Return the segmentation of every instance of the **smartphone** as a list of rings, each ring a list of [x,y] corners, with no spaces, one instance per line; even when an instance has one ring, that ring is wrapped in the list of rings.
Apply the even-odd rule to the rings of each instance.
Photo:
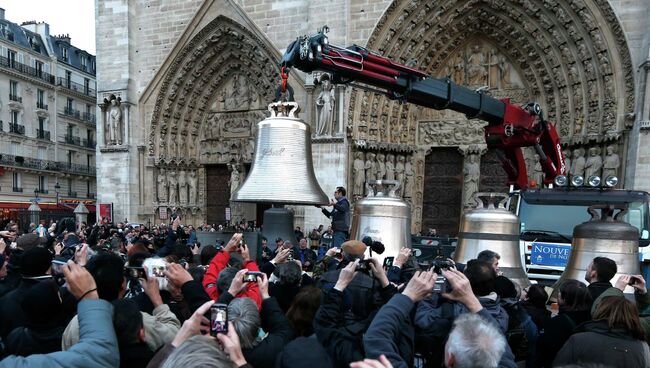
[[[259,272],[251,271],[252,272],[248,272],[244,275],[243,280],[245,282],[257,282],[257,277],[261,277],[263,273]]]
[[[51,263],[51,274],[54,276],[58,276],[63,275],[63,266],[67,264],[67,262],[59,260],[52,260]]]
[[[393,264],[395,257],[386,257],[385,259],[384,257],[383,265],[384,269],[388,269],[393,266]]]
[[[228,329],[228,317],[227,304],[212,304],[211,309],[210,319],[211,325],[210,332],[212,336],[215,336],[219,333],[227,333]]]
[[[128,276],[132,278],[145,279],[146,279],[146,274],[143,267],[125,267]]]
[[[632,276],[630,278],[630,282],[629,280],[628,285],[632,286],[636,284],[637,284],[638,280],[639,281],[636,277]]]

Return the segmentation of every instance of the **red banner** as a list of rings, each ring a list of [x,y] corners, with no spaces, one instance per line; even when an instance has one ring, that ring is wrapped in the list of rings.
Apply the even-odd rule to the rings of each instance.
[[[113,221],[113,205],[114,204],[111,203],[107,204],[99,204],[99,211],[100,223],[104,224],[105,223],[112,223]]]

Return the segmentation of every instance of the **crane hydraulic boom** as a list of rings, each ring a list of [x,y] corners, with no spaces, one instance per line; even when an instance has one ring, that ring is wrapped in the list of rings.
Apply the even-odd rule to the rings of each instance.
[[[296,68],[305,72],[319,70],[331,73],[333,83],[360,83],[377,88],[390,98],[439,110],[449,109],[463,113],[469,118],[485,120],[488,124],[484,128],[487,147],[497,149],[502,165],[508,176],[508,184],[520,189],[528,188],[528,176],[521,147],[534,147],[539,156],[544,174],[544,184],[551,184],[556,176],[566,174],[565,162],[558,134],[553,124],[545,120],[540,106],[536,103],[529,103],[522,107],[511,103],[508,99],[499,100],[479,91],[472,90],[455,84],[448,78],[434,78],[419,70],[395,62],[378,54],[356,45],[344,48],[329,44],[326,34],[329,29],[325,26],[316,35],[300,37],[289,45],[281,61],[283,79],[291,68]]]

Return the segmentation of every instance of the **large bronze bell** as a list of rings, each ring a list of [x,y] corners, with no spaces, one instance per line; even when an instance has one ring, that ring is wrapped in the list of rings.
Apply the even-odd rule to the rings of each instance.
[[[501,257],[499,261],[499,268],[504,275],[522,287],[530,286],[530,282],[523,268],[519,245],[520,223],[519,218],[504,207],[508,198],[507,194],[497,193],[476,193],[475,198],[477,204],[476,208],[467,212],[462,216],[458,236],[458,244],[454,256],[454,262],[465,264],[471,259],[475,259],[482,250],[490,250],[498,253]]]
[[[630,274],[636,274],[640,273],[639,252],[639,229],[621,220],[628,210],[627,204],[615,205],[607,205],[599,204],[589,207],[588,211],[593,217],[588,221],[576,226],[573,231],[573,237],[570,255],[564,271],[554,286],[553,298],[555,298],[560,285],[566,280],[573,279],[578,280],[586,284],[585,276],[587,268],[595,257],[605,257],[616,261],[618,272],[611,281],[615,283],[621,275]],[[629,287],[624,292],[633,292],[633,288]],[[601,209],[601,215],[596,211]],[[613,213],[618,209],[619,213]]]
[[[329,203],[328,197],[320,187],[315,177],[312,158],[310,126],[298,117],[299,107],[296,102],[276,102],[269,104],[270,116],[257,124],[257,133],[254,157],[249,175],[239,189],[233,196],[232,200],[239,202],[272,203],[313,205]]]
[[[375,241],[383,242],[385,249],[382,254],[372,253],[369,248],[366,252],[367,257],[376,257],[383,265],[384,257],[397,257],[402,247],[410,247],[411,215],[411,208],[409,204],[401,199],[395,192],[401,187],[397,180],[371,180],[366,184],[368,191],[368,196],[356,202],[353,213],[351,228],[352,239],[361,240],[368,235]],[[377,186],[387,187],[383,190],[375,190]]]

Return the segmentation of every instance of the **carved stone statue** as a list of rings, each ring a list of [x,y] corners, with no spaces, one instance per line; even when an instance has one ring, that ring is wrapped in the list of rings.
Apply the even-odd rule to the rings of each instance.
[[[319,110],[317,127],[316,132],[316,136],[325,136],[333,134],[333,108],[335,100],[335,92],[333,86],[330,84],[329,77],[325,74],[322,79],[322,89],[316,100],[316,105]]]
[[[177,204],[178,202],[178,180],[176,172],[172,170],[169,174],[168,178],[169,188],[169,203],[172,204]]]
[[[603,164],[602,159],[600,155],[600,148],[596,147],[589,148],[589,156],[586,161],[585,166],[585,179],[595,175],[600,175]]]
[[[570,150],[566,149],[563,152],[565,159],[565,175],[569,175],[571,171],[571,165]]]
[[[409,160],[405,164],[405,168],[404,175],[405,179],[404,184],[404,197],[409,198],[413,198],[414,189],[415,173],[413,169],[413,166]]]
[[[468,84],[473,86],[477,85],[486,84],[487,80],[487,69],[485,65],[485,56],[480,45],[476,44],[477,45],[472,46],[472,52],[468,59],[468,66],[467,70],[468,76]]]
[[[380,180],[384,179],[386,175],[386,168],[385,155],[381,153],[380,152],[377,156],[377,179]]]
[[[189,204],[194,205],[198,204],[197,203],[198,183],[198,179],[196,175],[196,170],[192,170],[188,179],[189,191]]]
[[[395,175],[396,179],[400,182],[401,186],[405,184],[405,173],[404,175],[405,167],[405,157],[401,155],[397,155],[397,161],[395,165]]]
[[[534,157],[535,161],[534,166],[533,179],[536,181],[537,185],[541,187],[543,183],[544,177],[544,172],[542,166],[540,162],[540,158],[538,154],[535,154]]]
[[[178,180],[179,188],[179,198],[180,204],[184,205],[188,203],[188,184],[185,170],[181,170],[179,174]]]
[[[618,176],[618,169],[620,166],[620,160],[619,156],[616,152],[618,148],[614,145],[609,145],[606,149],[607,154],[603,163],[603,176],[602,174],[603,180],[609,176]]]
[[[578,148],[573,151],[573,157],[571,170],[571,174],[575,176],[583,176],[584,178],[585,164],[585,159],[583,156],[582,149]]]
[[[355,158],[353,162],[353,194],[358,195],[363,195],[364,191],[365,173],[365,163],[363,157],[363,152],[355,152]]]
[[[110,100],[109,117],[107,128],[109,135],[108,145],[122,145],[121,127],[122,117],[121,103],[116,97]]]
[[[374,153],[370,152],[366,154],[365,169],[365,178],[366,182],[368,182],[372,180],[376,180],[377,170],[377,163],[375,158],[376,156]]]
[[[464,165],[463,171],[464,177],[463,196],[464,194],[464,207],[474,207],[474,203],[473,198],[474,194],[478,191],[479,186],[478,186],[480,175],[480,165],[477,159],[478,156],[475,154],[471,154],[468,158]]]
[[[165,174],[165,170],[161,169],[157,177],[158,200],[158,202],[163,203],[167,203],[168,199],[168,185],[167,180]]]
[[[231,172],[230,187],[231,199],[239,187],[241,183],[241,176],[238,164],[232,164],[228,166],[230,166]]]
[[[395,156],[392,154],[388,154],[386,157],[386,162],[385,166],[386,172],[386,179],[389,180],[395,180]]]

